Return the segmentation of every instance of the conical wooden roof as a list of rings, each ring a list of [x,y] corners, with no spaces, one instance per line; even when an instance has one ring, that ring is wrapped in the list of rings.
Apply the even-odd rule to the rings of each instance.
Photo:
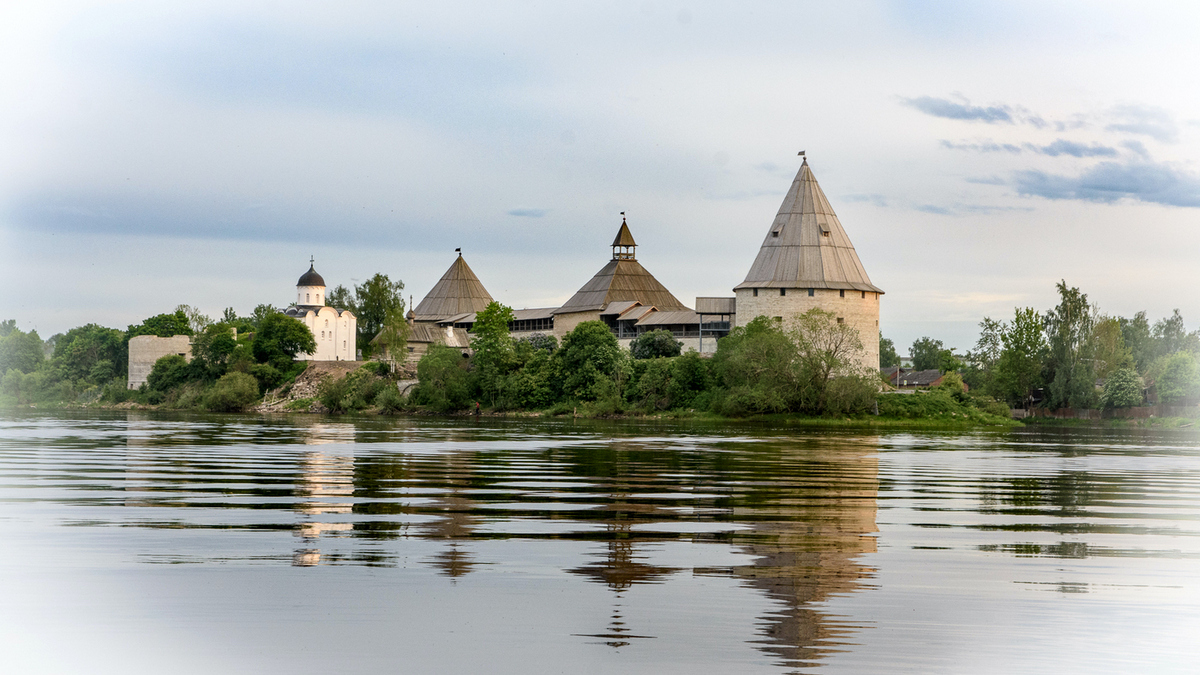
[[[883,293],[880,289],[872,284],[850,240],[811,171],[805,158],[744,281],[733,289],[756,288],[805,288],[850,289]]]
[[[414,321],[434,321],[461,314],[482,311],[494,300],[460,254],[446,272],[414,310]]]
[[[652,306],[664,311],[685,310],[689,309],[676,298],[636,260],[631,257],[619,257],[614,250],[614,257],[562,306],[552,313],[559,314],[583,311],[601,310],[613,302],[639,302],[645,306]],[[612,247],[635,245],[627,224],[623,222]]]

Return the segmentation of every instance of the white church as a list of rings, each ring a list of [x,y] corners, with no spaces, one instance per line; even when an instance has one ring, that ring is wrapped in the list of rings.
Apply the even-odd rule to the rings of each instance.
[[[310,260],[310,269],[299,278],[296,287],[296,303],[282,312],[304,323],[313,334],[317,347],[314,353],[297,355],[298,359],[314,361],[356,360],[356,338],[357,320],[354,314],[348,310],[326,306],[326,286],[322,276],[315,271],[314,262]]]

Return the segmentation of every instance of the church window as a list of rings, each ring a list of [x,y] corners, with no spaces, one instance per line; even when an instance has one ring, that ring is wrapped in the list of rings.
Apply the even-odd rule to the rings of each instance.
[[[757,297],[758,295],[758,289],[756,288],[751,290],[754,297]]]
[[[862,299],[865,299],[866,296],[865,291],[862,291],[861,294]]]
[[[325,337],[325,331],[321,331],[321,336],[320,334],[321,339],[324,339]]]
[[[808,292],[808,296],[812,298],[815,294],[815,289],[809,287]]]
[[[840,295],[840,297],[844,298],[845,297],[845,293],[844,289],[839,291]]]
[[[306,303],[310,301],[310,294],[308,293],[306,293]]]
[[[784,288],[780,288],[780,296],[786,296],[786,289]]]
[[[328,319],[326,319],[325,322],[325,327],[328,327],[329,323]]]

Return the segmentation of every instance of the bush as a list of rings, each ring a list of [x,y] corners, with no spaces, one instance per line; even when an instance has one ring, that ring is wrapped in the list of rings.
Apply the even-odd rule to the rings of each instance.
[[[630,346],[631,355],[635,359],[648,359],[660,357],[671,357],[680,356],[682,349],[682,343],[674,338],[670,331],[660,329],[644,333],[631,341]]]
[[[360,369],[340,378],[325,377],[318,385],[318,400],[332,413],[338,414],[367,408],[384,390],[395,387],[389,381],[376,375],[369,369]]]
[[[150,390],[164,393],[180,386],[189,379],[191,372],[190,367],[185,357],[176,354],[172,354],[158,358],[147,378],[147,385]]]
[[[255,402],[258,398],[258,381],[252,376],[246,373],[232,372],[221,377],[203,399],[205,408],[210,411],[217,412],[240,412]]]
[[[387,362],[381,361],[367,361],[361,368],[361,370],[371,373],[380,377],[388,377],[391,373],[391,367]]]
[[[248,373],[257,380],[259,388],[260,395],[264,394],[265,392],[279,387],[285,380],[284,375],[277,369],[269,364],[256,364],[249,366]]]
[[[468,365],[460,350],[442,345],[433,344],[418,363],[417,372],[419,384],[411,396],[414,403],[428,406],[440,411],[446,411],[465,408],[472,404],[470,376],[466,369]]]
[[[399,411],[403,408],[404,402],[403,398],[400,394],[398,388],[394,385],[390,385],[383,389],[376,397],[373,404],[380,409],[380,412],[391,414]]]

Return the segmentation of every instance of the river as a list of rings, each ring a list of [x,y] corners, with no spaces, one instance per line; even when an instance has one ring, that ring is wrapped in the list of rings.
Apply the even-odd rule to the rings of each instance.
[[[911,673],[1195,673],[1200,662],[1200,439],[1196,429],[1024,429],[964,432],[828,431],[779,424],[624,421],[211,416],[137,412],[12,412],[0,413],[0,671],[18,673]]]

